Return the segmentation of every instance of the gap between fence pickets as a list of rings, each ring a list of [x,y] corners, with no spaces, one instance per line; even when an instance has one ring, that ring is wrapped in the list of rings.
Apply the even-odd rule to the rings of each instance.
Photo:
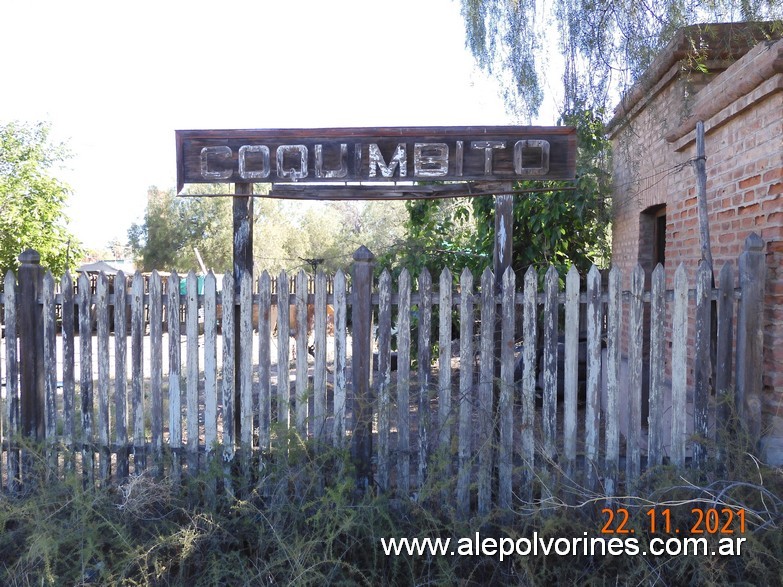
[[[707,328],[709,303],[718,300],[719,362],[715,369],[718,394],[729,393],[732,363],[730,345],[720,344],[733,330],[731,304],[742,299],[737,342],[739,404],[755,419],[761,356],[754,346],[761,322],[751,306],[759,278],[762,247],[753,239],[741,263],[740,287],[735,289],[730,269],[722,269],[719,289],[706,286],[709,267],[701,265],[694,290],[689,290],[685,265],[676,268],[673,290],[665,293],[663,268],[653,272],[651,292],[641,292],[644,274],[636,267],[630,292],[620,292],[620,271],[610,271],[608,291],[601,291],[597,269],[588,272],[586,290],[580,293],[578,272],[568,272],[565,292],[560,292],[556,272],[548,272],[544,294],[537,292],[536,272],[527,271],[523,292],[514,292],[512,279],[499,296],[486,297],[473,290],[473,275],[467,270],[460,276],[460,291],[453,292],[450,272],[441,274],[439,292],[412,292],[411,276],[404,270],[393,293],[389,272],[383,272],[376,295],[379,308],[379,372],[375,384],[379,422],[377,480],[381,489],[391,489],[390,465],[396,465],[395,489],[404,495],[412,492],[410,455],[418,453],[417,486],[426,479],[426,455],[451,445],[453,417],[457,425],[456,503],[459,509],[469,508],[474,462],[478,467],[478,509],[484,512],[493,499],[491,462],[498,458],[498,499],[505,505],[510,504],[510,482],[522,484],[521,495],[530,495],[530,470],[554,462],[562,449],[565,468],[573,472],[577,458],[577,317],[582,303],[587,305],[587,372],[583,477],[589,485],[601,479],[608,494],[618,490],[620,454],[619,379],[620,335],[627,328],[630,389],[641,389],[641,306],[647,299],[651,302],[649,422],[647,444],[648,466],[662,462],[665,454],[676,465],[685,464],[688,434],[686,357],[690,298],[696,299],[697,330]],[[94,295],[85,274],[79,280],[78,296],[73,296],[71,276],[63,276],[58,294],[50,274],[45,275],[42,295],[46,438],[70,446],[98,446],[97,470],[92,449],[81,450],[82,468],[104,480],[110,475],[107,447],[116,452],[116,475],[128,475],[129,446],[135,471],[146,468],[148,453],[158,460],[166,443],[176,454],[185,440],[188,455],[208,452],[223,436],[224,458],[232,459],[234,443],[271,450],[272,383],[269,316],[274,300],[268,273],[259,278],[259,293],[225,301],[241,306],[239,326],[224,312],[221,322],[224,332],[238,327],[246,339],[254,336],[249,327],[254,306],[259,307],[259,404],[252,406],[252,357],[248,354],[233,366],[230,344],[223,344],[223,373],[238,368],[244,373],[240,406],[235,406],[225,382],[218,390],[218,309],[233,289],[229,275],[224,278],[222,294],[217,292],[215,275],[207,274],[203,295],[192,272],[186,277],[186,297],[181,301],[176,273],[168,280],[165,294],[159,274],[150,276],[146,294],[143,275],[134,274],[128,298],[124,287],[109,293],[106,275],[99,275]],[[299,433],[325,439],[327,419],[335,420],[331,442],[343,443],[346,423],[346,308],[352,301],[341,272],[335,278],[334,293],[328,295],[325,274],[316,275],[315,294],[308,294],[307,274],[299,272],[294,293],[289,293],[286,273],[279,275],[279,296],[294,300],[298,323],[306,323],[308,304],[317,306],[312,415],[308,411],[307,337],[303,327],[296,333],[295,396],[280,381],[288,379],[288,345],[278,345],[277,421],[288,426],[290,401],[296,406],[293,422]],[[460,320],[460,387],[455,407],[451,407],[451,356],[444,348],[443,328],[450,326],[449,313],[440,312],[439,398],[433,450],[411,450],[410,400],[421,409],[429,404],[428,379],[411,399],[410,348],[410,307],[420,304],[457,307],[462,318],[480,310],[479,371],[475,380],[473,320]],[[558,437],[557,326],[554,317],[543,325],[543,454],[534,450],[535,344],[522,346],[521,417],[516,428],[508,420],[515,354],[504,348],[513,343],[513,330],[504,329],[500,396],[500,442],[496,456],[474,437],[476,430],[485,439],[493,430],[492,360],[491,329],[495,310],[503,313],[503,325],[513,322],[514,308],[522,306],[524,340],[537,341],[535,310],[542,303],[551,318],[562,303],[566,313],[562,446]],[[2,419],[5,486],[12,487],[20,473],[9,438],[19,431],[19,356],[7,340],[18,336],[14,275],[8,272],[3,293],[5,398]],[[708,436],[709,360],[708,346],[697,336],[697,389],[693,430],[697,437]],[[625,483],[638,479],[641,469],[641,397],[635,393],[630,395]],[[397,323],[398,360],[403,359],[396,383],[398,441],[393,459],[389,436],[392,396],[389,355],[392,307],[403,312]],[[664,363],[662,326],[668,299],[671,303],[671,435],[666,434],[663,415]],[[597,437],[600,406],[600,305],[606,300],[609,331],[604,439]],[[335,306],[335,403],[327,415],[326,352],[326,306],[331,301]],[[92,371],[93,338],[79,337],[80,420],[76,421],[73,310],[78,305],[80,332],[95,332],[97,378]],[[168,309],[185,304],[185,415],[179,403],[181,347],[171,342],[181,326]],[[238,408],[246,425],[259,417],[260,435],[255,441],[245,425],[241,439],[233,438],[231,427],[222,426]],[[63,391],[56,389],[56,305],[62,305],[61,356]],[[164,311],[169,329],[168,392],[164,397],[163,335]],[[109,317],[112,305],[115,331],[114,398],[110,387],[111,373]],[[130,309],[130,397],[126,397],[127,332],[124,325]],[[278,312],[279,340],[288,340],[289,312]],[[145,371],[143,349],[149,323],[150,367]],[[480,292],[493,289],[490,270],[482,274]],[[168,443],[164,442],[164,399],[168,400]],[[424,419],[420,432],[428,443],[429,423]],[[200,423],[200,393],[204,393],[204,421]],[[622,305],[629,300],[628,322],[624,324]],[[754,374],[740,356],[758,366]],[[597,461],[603,444],[604,464]],[[203,392],[197,385],[203,372]],[[198,457],[188,463],[199,468]],[[697,447],[694,458],[704,458]]]

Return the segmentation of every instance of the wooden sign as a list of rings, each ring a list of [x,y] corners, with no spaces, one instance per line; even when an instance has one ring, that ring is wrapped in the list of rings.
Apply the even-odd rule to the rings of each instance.
[[[234,184],[234,193],[210,194],[233,196],[234,252],[234,284],[239,289],[253,273],[253,183],[274,183],[268,197],[299,199],[401,199],[493,194],[496,199],[495,271],[498,281],[510,265],[513,235],[513,202],[511,185],[518,180],[567,180],[575,178],[576,136],[574,127],[422,127],[292,130],[176,130],[177,176],[178,194],[183,195],[184,185],[201,183]],[[359,487],[371,487],[372,415],[360,411],[353,413],[358,418],[352,441]],[[369,306],[353,305],[353,341],[354,373],[359,373],[361,364],[370,365],[366,354],[371,345],[369,330],[356,329],[359,322],[370,324]],[[359,376],[359,386],[354,385],[359,407],[370,404],[369,371]],[[237,329],[234,352],[237,365],[247,354]],[[238,370],[235,375],[235,405],[241,405],[243,383]],[[235,414],[234,439],[251,434]],[[235,306],[235,323],[241,323],[241,308]]]
[[[327,186],[384,185],[382,190],[351,190],[355,197],[373,198],[389,192],[410,193],[413,182],[511,182],[517,180],[566,180],[575,178],[576,133],[573,127],[496,126],[492,127],[443,127],[261,130],[176,130],[178,194],[186,184],[207,183],[278,183],[277,197],[304,198],[313,197],[302,185],[328,192]],[[453,189],[445,195],[457,195]],[[284,185],[298,188],[285,190]],[[331,197],[325,192],[322,199]]]

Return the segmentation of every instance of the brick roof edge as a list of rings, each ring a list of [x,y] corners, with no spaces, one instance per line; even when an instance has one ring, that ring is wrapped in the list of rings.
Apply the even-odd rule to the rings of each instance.
[[[699,120],[705,121],[736,101],[754,90],[764,82],[779,73],[783,73],[783,38],[776,41],[764,41],[760,43],[739,60],[734,63],[696,95],[691,115],[664,137],[671,143],[676,141],[693,130]]]
[[[705,48],[705,60],[738,60],[750,51],[757,43],[767,40],[775,23],[769,22],[759,23],[705,23],[692,25],[679,29],[671,40],[657,56],[635,84],[624,95],[615,108],[613,117],[606,126],[608,133],[613,134],[632,111],[647,97],[649,93],[676,64],[680,63],[693,54],[693,46]]]

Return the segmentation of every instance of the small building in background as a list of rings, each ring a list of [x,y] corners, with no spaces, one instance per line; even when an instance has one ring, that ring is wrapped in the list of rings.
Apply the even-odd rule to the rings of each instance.
[[[691,164],[696,156],[696,123],[703,120],[705,131],[708,215],[715,277],[726,262],[736,264],[747,237],[754,232],[763,239],[766,268],[763,315],[763,347],[764,361],[762,405],[762,456],[772,464],[783,464],[783,39],[769,38],[771,28],[759,23],[700,25],[682,29],[617,106],[609,126],[613,149],[614,182],[613,263],[622,270],[627,289],[632,269],[639,263],[644,268],[648,285],[652,270],[661,262],[666,268],[667,289],[672,286],[675,268],[684,262],[692,284],[701,255],[695,171]]]
[[[96,262],[87,263],[82,265],[76,269],[76,273],[85,273],[89,276],[97,275],[102,272],[108,276],[116,275],[119,272],[120,268],[113,263],[105,261],[94,261]],[[121,269],[125,272],[124,268]]]

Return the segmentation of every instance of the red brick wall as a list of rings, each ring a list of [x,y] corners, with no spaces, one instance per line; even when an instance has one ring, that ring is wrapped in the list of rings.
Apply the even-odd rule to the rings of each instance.
[[[706,79],[680,73],[663,80],[613,130],[615,189],[615,209],[613,229],[613,262],[625,275],[624,287],[628,287],[630,273],[636,263],[645,259],[646,235],[640,233],[640,214],[652,205],[666,204],[666,253],[667,287],[672,287],[674,271],[680,262],[685,263],[692,284],[701,254],[696,199],[695,171],[689,163],[695,155],[695,130],[681,131],[692,107],[711,116],[705,117],[706,139],[707,198],[712,250],[716,277],[725,262],[736,263],[747,236],[754,231],[765,241],[766,271],[764,315],[764,414],[769,458],[774,461],[783,460],[783,74],[773,68],[767,78],[748,83],[745,77],[748,71],[759,71],[756,62],[768,58],[765,47],[751,53],[712,80],[701,93],[713,100],[717,89],[735,87],[744,83],[750,90],[713,114],[693,88],[703,86]],[[774,48],[783,54],[783,40]]]

